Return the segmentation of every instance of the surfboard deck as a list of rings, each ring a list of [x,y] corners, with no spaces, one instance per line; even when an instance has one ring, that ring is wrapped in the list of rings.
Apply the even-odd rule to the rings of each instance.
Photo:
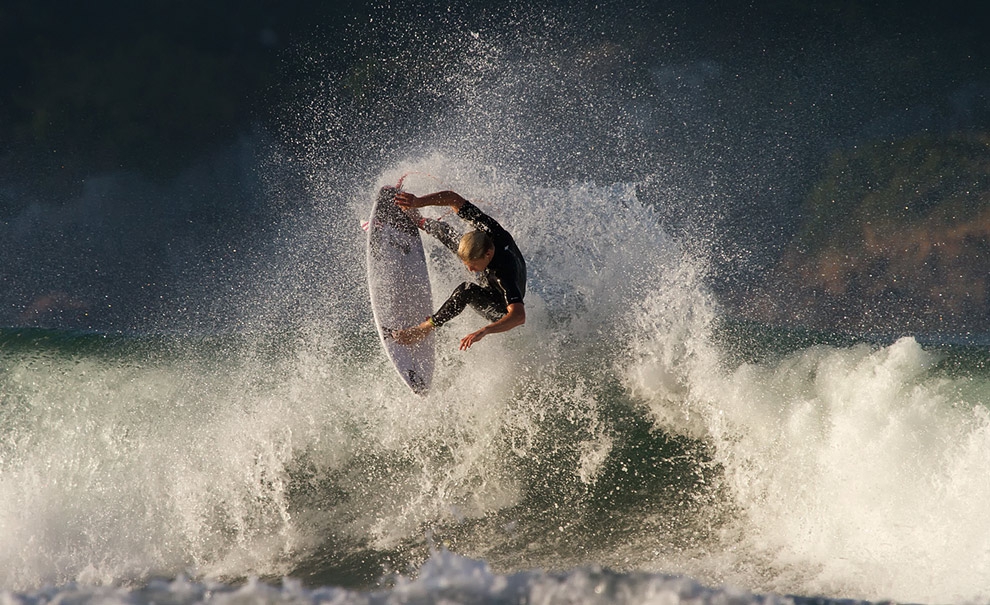
[[[383,347],[402,380],[418,395],[425,395],[431,386],[435,363],[435,338],[433,332],[417,344],[399,345],[389,337],[390,330],[406,328],[420,323],[432,313],[432,299],[425,253],[418,229],[412,221],[393,201],[398,189],[384,186],[377,195],[367,227],[367,268],[370,299],[377,330]]]

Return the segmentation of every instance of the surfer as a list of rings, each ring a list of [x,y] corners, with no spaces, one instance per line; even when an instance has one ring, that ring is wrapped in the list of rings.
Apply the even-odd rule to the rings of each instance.
[[[408,192],[397,192],[394,202],[410,215],[420,228],[436,238],[455,253],[469,270],[479,274],[479,283],[465,282],[459,285],[438,310],[419,325],[393,332],[392,337],[401,344],[413,344],[461,313],[468,304],[491,323],[461,339],[460,349],[464,351],[489,334],[505,332],[525,323],[524,299],[526,282],[525,262],[511,235],[494,220],[454,191],[442,191],[418,197]],[[450,206],[461,219],[473,225],[477,229],[461,236],[445,222],[420,217],[416,209],[428,206]]]

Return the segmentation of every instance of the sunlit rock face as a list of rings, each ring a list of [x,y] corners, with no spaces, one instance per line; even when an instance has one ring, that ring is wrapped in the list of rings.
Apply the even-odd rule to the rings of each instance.
[[[759,319],[854,331],[927,331],[986,332],[990,325],[990,135],[968,134],[943,137],[924,136],[890,143],[879,143],[834,155],[803,205],[802,228],[758,294],[745,306],[746,312]]]

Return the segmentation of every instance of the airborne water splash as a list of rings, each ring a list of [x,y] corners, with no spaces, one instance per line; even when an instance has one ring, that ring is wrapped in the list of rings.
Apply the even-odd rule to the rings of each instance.
[[[640,204],[632,187],[581,185],[558,191],[486,179],[459,162],[435,155],[382,174],[385,183],[402,173],[428,170],[509,225],[532,264],[528,325],[464,354],[455,343],[475,318],[462,316],[440,335],[437,386],[427,399],[415,398],[392,374],[366,317],[357,325],[224,337],[110,338],[96,334],[12,332],[5,336],[2,506],[4,585],[14,589],[68,581],[117,583],[185,572],[220,578],[296,575],[317,583],[366,585],[379,575],[425,561],[428,532],[460,553],[484,558],[504,571],[602,564],[613,569],[686,573],[708,583],[744,585],[756,591],[908,599],[965,598],[980,591],[981,532],[971,530],[986,489],[988,378],[977,366],[942,366],[940,356],[908,338],[884,347],[818,345],[778,354],[772,333],[745,343],[752,362],[729,361],[735,337],[719,331],[718,311],[703,285],[704,268],[662,231],[655,210]],[[446,252],[429,243],[435,291],[443,292],[463,277]],[[358,195],[337,211],[356,233],[347,253],[360,259],[362,234],[353,219],[371,200]],[[432,179],[411,180],[409,188],[434,187]],[[570,213],[557,212],[560,198],[574,201]]]
[[[533,9],[508,28],[471,28],[455,19],[456,44],[439,44],[427,25],[403,13],[403,37],[390,43],[394,21],[370,35],[362,70],[340,75],[315,69],[319,84],[287,112],[313,130],[272,152],[261,179],[277,220],[251,233],[249,250],[199,261],[202,321],[122,336],[66,331],[3,331],[0,359],[0,585],[33,603],[81,592],[95,599],[206,601],[205,593],[277,600],[446,599],[443,586],[482,583],[480,600],[506,597],[497,587],[519,587],[519,600],[564,587],[577,603],[632,593],[660,599],[759,601],[741,592],[702,589],[692,580],[783,594],[944,602],[986,598],[989,530],[980,523],[987,498],[989,379],[983,362],[953,365],[955,359],[987,352],[920,346],[917,340],[835,346],[822,334],[781,353],[789,334],[756,326],[754,338],[723,315],[708,288],[725,276],[718,267],[740,261],[721,231],[750,192],[766,201],[789,190],[796,151],[817,145],[751,108],[778,104],[777,96],[744,99],[734,71],[690,53],[669,56],[662,45],[623,46],[624,30],[584,28]],[[372,329],[364,284],[362,231],[373,191],[409,172],[411,191],[454,188],[511,230],[529,264],[528,325],[460,354],[455,341],[477,321],[466,313],[440,335],[437,383],[427,399],[415,398],[392,374]],[[431,281],[439,297],[465,277],[447,253],[430,243]],[[373,597],[332,587],[373,587],[381,576],[419,569],[421,583],[398,577]],[[772,229],[778,213],[767,211],[744,220],[743,230]],[[288,582],[281,590],[243,579],[301,577],[313,590]],[[496,567],[442,553],[429,554],[433,542]],[[660,22],[650,41],[676,34]],[[203,254],[227,250],[223,242],[208,242]],[[32,593],[48,583],[67,588]]]
[[[332,547],[338,560],[373,551],[394,553],[395,565],[420,556],[424,528],[445,528],[509,509],[514,516],[529,506],[563,504],[553,523],[573,523],[615,447],[614,420],[631,415],[616,366],[632,328],[626,318],[629,305],[663,284],[668,309],[688,295],[697,298],[695,318],[705,303],[696,286],[664,279],[665,265],[687,262],[628,187],[577,186],[569,191],[540,190],[470,179],[465,168],[435,156],[430,167],[462,192],[490,191],[486,209],[514,228],[516,239],[536,263],[527,300],[530,320],[525,329],[491,341],[485,349],[465,354],[456,351],[457,336],[474,318],[458,318],[440,338],[438,384],[426,400],[415,398],[393,377],[366,318],[355,335],[342,325],[333,331],[233,337],[106,338],[88,334],[11,333],[7,341],[28,340],[4,354],[5,430],[3,497],[5,533],[2,554],[10,571],[3,584],[11,588],[74,580],[107,582],[188,571],[215,577],[274,576],[314,565],[308,557]],[[442,292],[461,276],[445,254],[435,256],[434,289]],[[566,195],[583,210],[557,216],[553,202]],[[523,528],[532,541],[545,531],[539,514]],[[358,198],[340,210],[342,222],[369,200]],[[593,220],[617,208],[624,209],[608,222]],[[580,232],[583,246],[564,246]],[[332,568],[312,572],[333,578]],[[359,259],[360,244],[348,248]],[[354,241],[362,236],[354,220]],[[506,563],[525,564],[513,555]]]

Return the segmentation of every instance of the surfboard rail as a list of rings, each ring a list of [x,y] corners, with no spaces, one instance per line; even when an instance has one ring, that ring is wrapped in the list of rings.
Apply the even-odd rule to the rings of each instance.
[[[432,297],[424,247],[417,226],[393,201],[399,189],[394,187],[383,187],[378,191],[367,226],[367,271],[370,300],[377,331],[383,347],[400,377],[415,394],[424,395],[430,390],[435,367],[435,336],[431,333],[415,345],[398,344],[390,335],[393,330],[406,328],[420,323],[432,313]]]

